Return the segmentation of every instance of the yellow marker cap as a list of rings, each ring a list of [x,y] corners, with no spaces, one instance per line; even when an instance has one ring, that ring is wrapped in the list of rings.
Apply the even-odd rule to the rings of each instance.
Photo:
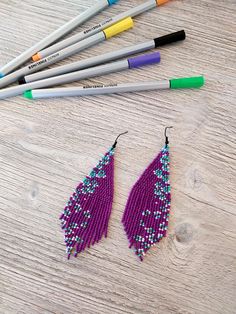
[[[134,25],[133,19],[130,17],[127,18],[115,24],[110,27],[109,27],[104,30],[103,31],[106,37],[106,39],[108,39],[116,35],[133,27]]]

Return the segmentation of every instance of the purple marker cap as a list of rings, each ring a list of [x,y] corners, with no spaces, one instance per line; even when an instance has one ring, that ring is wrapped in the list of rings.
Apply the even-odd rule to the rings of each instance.
[[[153,64],[156,63],[160,63],[161,57],[159,52],[154,52],[156,53],[147,54],[132,58],[129,58],[128,61],[130,70],[132,68],[134,68],[141,67],[147,65]]]

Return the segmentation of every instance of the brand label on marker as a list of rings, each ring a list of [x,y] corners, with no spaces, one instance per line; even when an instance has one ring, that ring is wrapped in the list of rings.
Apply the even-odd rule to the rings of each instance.
[[[48,61],[44,59],[39,61],[35,63],[33,63],[33,64],[28,66],[29,71],[30,70],[40,65],[45,63],[46,62]]]
[[[104,26],[105,25],[109,23],[114,19],[111,18],[109,19],[108,19],[105,21],[96,25],[91,28],[84,31],[84,34],[87,34],[99,28]]]
[[[117,84],[109,84],[107,85],[99,85],[87,86],[83,86],[83,89],[90,89],[105,88],[112,87],[116,87],[119,85]]]
[[[36,67],[38,67],[43,64],[48,62],[53,59],[59,56],[60,54],[58,53],[56,53],[52,55],[47,58],[40,60],[39,61],[32,64],[28,66],[29,71],[30,70]]]

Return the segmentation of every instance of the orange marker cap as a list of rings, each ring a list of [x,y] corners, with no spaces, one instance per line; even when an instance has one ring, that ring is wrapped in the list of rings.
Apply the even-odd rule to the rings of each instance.
[[[41,58],[40,54],[39,53],[35,54],[33,57],[32,55],[32,60],[35,62],[40,60]]]
[[[164,4],[170,0],[156,0],[158,6],[162,5],[163,4]]]

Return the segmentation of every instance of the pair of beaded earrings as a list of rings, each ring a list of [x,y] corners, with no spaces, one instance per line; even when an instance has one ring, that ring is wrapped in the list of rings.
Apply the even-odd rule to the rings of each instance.
[[[119,135],[113,145],[103,157],[87,177],[78,186],[70,198],[60,218],[62,227],[65,234],[65,241],[68,260],[73,253],[76,258],[79,253],[93,245],[101,240],[103,236],[107,237],[108,225],[112,207],[114,187],[114,155],[117,144],[118,138],[128,132]],[[165,128],[165,145],[158,155],[144,172],[131,190],[122,220],[123,225],[129,241],[129,248],[134,247],[136,255],[142,260],[148,250],[166,236],[168,224],[171,199],[169,175],[169,141],[166,134],[167,129],[172,127]]]

